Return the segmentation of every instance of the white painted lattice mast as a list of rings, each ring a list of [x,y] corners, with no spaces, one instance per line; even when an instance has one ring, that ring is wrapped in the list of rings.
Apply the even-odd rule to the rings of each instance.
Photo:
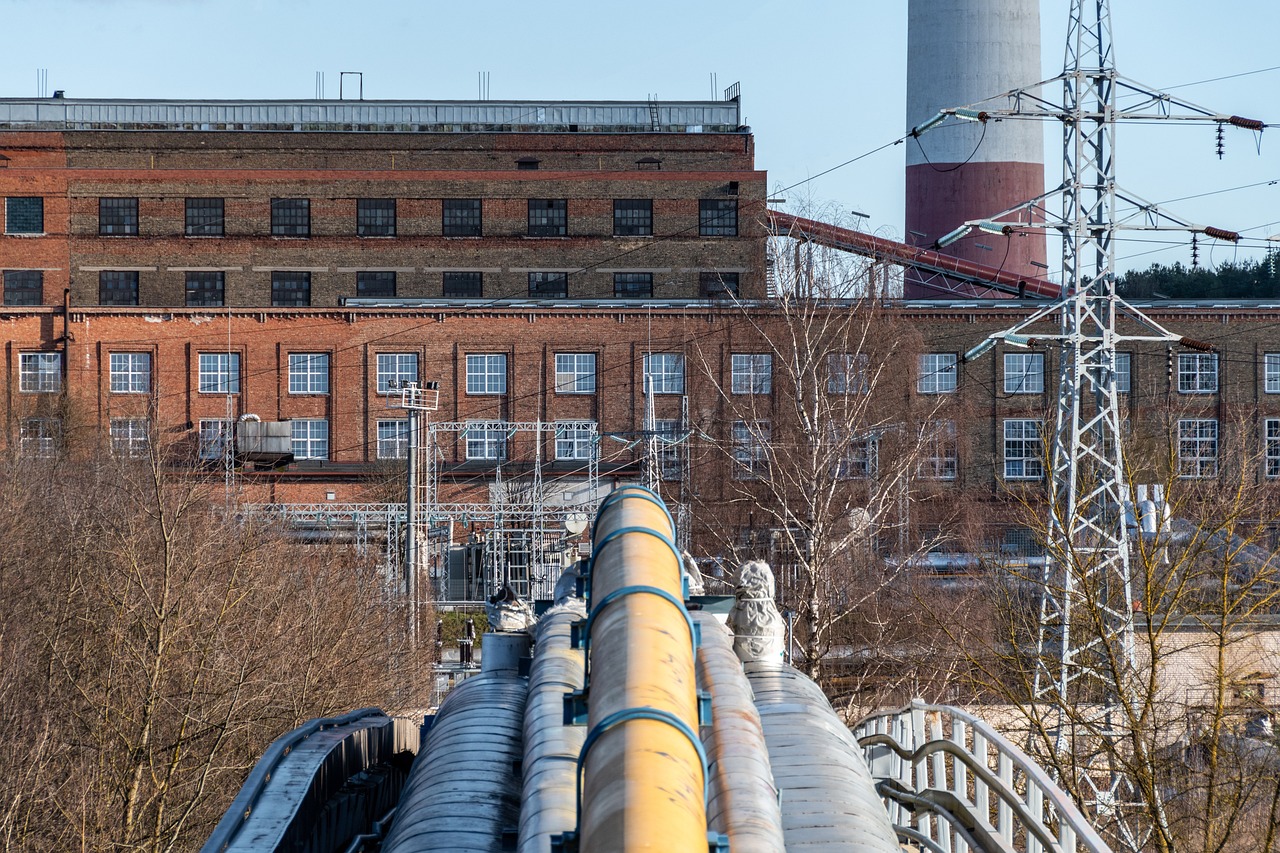
[[[1033,691],[1057,753],[1072,753],[1083,771],[1073,783],[1099,823],[1108,824],[1124,847],[1142,850],[1153,829],[1165,824],[1159,795],[1140,796],[1120,757],[1145,763],[1150,757],[1126,755],[1134,729],[1132,680],[1136,672],[1130,546],[1125,508],[1129,500],[1116,387],[1117,341],[1175,341],[1192,348],[1207,348],[1166,330],[1116,295],[1115,236],[1120,229],[1179,230],[1235,242],[1239,234],[1177,220],[1115,184],[1115,130],[1119,119],[1205,121],[1262,131],[1262,122],[1218,114],[1123,79],[1116,73],[1108,0],[1072,0],[1064,72],[1056,78],[999,96],[1008,106],[979,104],[945,110],[916,129],[917,134],[952,117],[970,121],[1054,119],[1063,125],[1063,181],[1057,188],[986,220],[966,223],[937,242],[946,246],[977,230],[1012,237],[1017,232],[1047,227],[1060,233],[1062,244],[1062,296],[1008,330],[993,335],[964,355],[968,361],[997,345],[1032,347],[1055,342],[1060,353],[1057,405],[1050,450],[1050,509]],[[1064,96],[1059,105],[1039,93],[1060,82]],[[1138,99],[1132,107],[1119,107],[1118,94]],[[1054,196],[1061,197],[1060,213],[1047,207]],[[1155,820],[1137,819],[1137,805]],[[1057,319],[1057,332],[1040,330]],[[1083,706],[1098,709],[1090,715],[1078,713]],[[1116,204],[1134,209],[1122,217]]]

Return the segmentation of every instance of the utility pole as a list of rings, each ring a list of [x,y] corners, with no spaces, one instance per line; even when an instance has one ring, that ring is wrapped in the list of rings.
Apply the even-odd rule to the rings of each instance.
[[[993,334],[963,356],[970,361],[997,345],[1032,348],[1053,341],[1060,352],[1058,393],[1051,456],[1048,552],[1041,580],[1042,592],[1033,699],[1048,711],[1049,730],[1057,753],[1085,750],[1091,758],[1080,762],[1079,778],[1070,781],[1097,822],[1110,828],[1129,851],[1142,850],[1156,829],[1164,833],[1168,824],[1159,792],[1139,792],[1117,757],[1132,745],[1135,724],[1132,679],[1136,673],[1129,537],[1124,511],[1130,499],[1123,458],[1115,369],[1117,341],[1175,342],[1195,350],[1209,347],[1170,332],[1116,295],[1115,236],[1120,229],[1178,230],[1232,242],[1240,240],[1237,233],[1171,218],[1155,205],[1118,188],[1115,179],[1115,129],[1119,120],[1206,122],[1262,131],[1262,121],[1218,114],[1120,77],[1115,68],[1108,0],[1072,0],[1063,74],[1029,87],[1005,93],[1009,106],[1001,108],[979,104],[945,110],[912,131],[914,136],[951,118],[966,120],[1055,120],[1063,127],[1063,181],[1057,188],[986,220],[966,223],[937,241],[939,249],[977,231],[1013,238],[1018,232],[1047,228],[1059,232],[1063,244],[1061,297],[1004,332]],[[1044,86],[1062,85],[1062,103],[1054,103],[1041,94]],[[1090,695],[1105,697],[1092,715],[1078,712]],[[1080,609],[1086,604],[1102,618],[1087,626]],[[1057,331],[1042,332],[1031,327],[1057,319]],[[1046,204],[1054,196],[1061,198],[1061,213],[1050,210]],[[1133,213],[1119,217],[1116,202],[1133,206]],[[1123,318],[1136,330],[1121,333],[1116,319]],[[1132,106],[1119,107],[1117,94],[1123,94]],[[1131,756],[1147,763],[1155,757]]]
[[[429,412],[438,409],[438,382],[427,382],[423,387],[416,382],[405,381],[392,386],[393,391],[398,390],[400,396],[389,398],[389,407],[404,409],[407,415],[406,427],[408,435],[407,461],[406,526],[403,590],[408,606],[409,635],[411,646],[416,648],[420,604],[419,578],[420,574],[419,537],[422,516],[419,497],[422,477],[422,450],[423,416],[429,419]],[[428,453],[433,452],[428,440],[426,449]],[[427,521],[428,539],[430,520],[428,516]]]

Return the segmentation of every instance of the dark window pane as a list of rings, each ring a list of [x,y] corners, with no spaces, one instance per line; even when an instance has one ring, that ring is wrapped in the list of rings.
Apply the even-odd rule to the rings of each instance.
[[[186,306],[191,307],[220,307],[224,305],[224,272],[201,271],[201,272],[186,272]]]
[[[3,301],[5,306],[19,306],[38,305],[42,304],[42,284],[43,272],[36,270],[6,270],[3,274]]]
[[[43,197],[10,197],[6,199],[5,220],[5,234],[39,234],[44,232],[43,217]]]
[[[614,273],[614,297],[633,298],[653,298],[653,277],[651,273]]]
[[[482,284],[483,276],[481,272],[463,271],[465,272],[443,272],[443,296],[447,297],[470,298],[477,298],[482,296]]]
[[[533,297],[550,298],[567,298],[567,273],[559,272],[530,272],[529,277],[529,295]]]
[[[138,198],[99,198],[99,235],[138,235]]]
[[[701,298],[729,298],[736,297],[739,292],[739,274],[726,272],[700,272],[699,277],[699,290]]]
[[[365,298],[394,298],[396,294],[396,273],[392,271],[359,271],[357,275],[357,296]]]
[[[468,236],[477,237],[482,236],[482,204],[480,199],[443,199],[442,236]]]
[[[540,159],[529,157],[525,157],[517,159],[517,170],[538,170],[540,165]]]
[[[109,270],[99,272],[99,303],[103,305],[124,306],[134,306],[139,304],[138,293],[138,271],[127,271]]]
[[[272,273],[272,307],[306,307],[310,305],[310,273],[297,271],[277,271]]]
[[[567,204],[565,199],[529,199],[528,204],[528,236],[567,236]]]
[[[186,198],[185,233],[189,236],[224,236],[224,200],[220,198]]]
[[[271,199],[271,232],[273,236],[310,236],[310,222],[309,199]]]
[[[367,237],[390,237],[396,235],[396,199],[357,199],[357,235]]]
[[[699,203],[699,232],[701,236],[737,236],[737,199],[701,199]]]
[[[614,204],[614,236],[651,236],[653,232],[652,227],[652,201],[648,199],[615,199]]]

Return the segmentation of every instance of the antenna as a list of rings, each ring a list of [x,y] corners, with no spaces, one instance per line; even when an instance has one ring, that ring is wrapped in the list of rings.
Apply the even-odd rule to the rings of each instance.
[[[363,72],[355,71],[344,71],[340,73],[340,89],[339,100],[344,99],[343,88],[345,77],[349,75],[357,77],[358,81],[358,99],[363,101]]]

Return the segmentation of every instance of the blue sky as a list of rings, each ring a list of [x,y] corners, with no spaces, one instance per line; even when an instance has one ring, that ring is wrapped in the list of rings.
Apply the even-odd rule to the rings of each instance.
[[[340,71],[362,71],[365,98],[471,99],[477,96],[477,72],[488,71],[492,99],[700,99],[735,82],[741,82],[745,118],[756,133],[757,163],[794,206],[868,212],[872,229],[901,238],[904,148],[896,145],[806,183],[795,184],[901,137],[905,123],[906,0],[736,0],[732,3],[656,0],[639,3],[570,0],[455,2],[416,0],[0,0],[6,38],[0,58],[0,97],[36,95],[37,69],[47,69],[48,90],[64,89],[69,97],[216,98],[309,98],[315,95],[317,70],[325,73],[326,96],[338,97]],[[1280,122],[1280,69],[1254,73],[1280,64],[1274,45],[1280,26],[1280,4],[1270,0],[1225,0],[1216,4],[1178,0],[1112,0],[1117,65],[1122,75],[1218,111]],[[1120,184],[1188,220],[1245,232],[1246,246],[1202,243],[1202,264],[1262,255],[1263,238],[1280,233],[1280,182],[1280,145],[1280,126],[1257,137],[1245,131],[1228,132],[1226,159],[1216,157],[1211,126],[1123,126],[1116,149]],[[1182,235],[1130,235],[1119,245],[1120,269],[1190,260]],[[1068,0],[1043,0],[1044,77],[1061,71]],[[1061,173],[1060,132],[1046,126],[1048,180],[1056,185]]]

